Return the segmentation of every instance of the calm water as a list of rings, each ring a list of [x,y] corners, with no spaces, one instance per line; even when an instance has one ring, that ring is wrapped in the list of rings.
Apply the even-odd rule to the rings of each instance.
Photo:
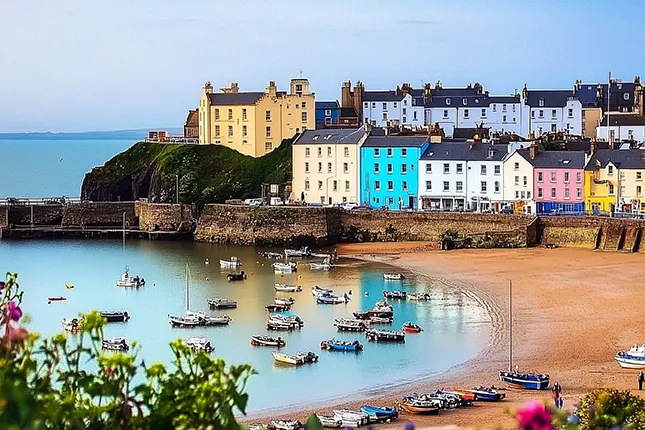
[[[108,159],[130,147],[135,142],[131,140],[69,140],[47,139],[40,140],[26,139],[14,140],[0,139],[0,157],[2,164],[0,171],[0,198],[11,197],[27,197],[80,196],[81,185],[85,174],[96,166],[103,165]]]
[[[141,343],[140,355],[146,362],[171,360],[168,341],[184,336],[205,335],[216,348],[214,355],[232,363],[250,362],[258,372],[249,383],[250,411],[321,401],[439,372],[474,356],[488,341],[489,318],[471,297],[410,274],[405,282],[385,282],[381,276],[386,267],[341,261],[344,266],[328,272],[314,272],[303,266],[297,274],[282,277],[271,272],[270,262],[259,259],[258,249],[185,242],[129,242],[124,251],[120,242],[94,241],[0,241],[0,272],[16,271],[25,290],[24,308],[32,317],[30,328],[49,336],[61,330],[60,319],[93,309],[130,311],[131,319],[128,323],[107,325],[106,336],[122,336]],[[365,341],[363,335],[338,333],[333,326],[334,318],[348,316],[354,311],[370,308],[380,299],[383,288],[404,289],[409,292],[428,290],[433,294],[429,303],[394,302],[396,329],[409,320],[417,322],[426,330],[420,334],[407,336],[405,344],[374,344]],[[275,282],[297,283],[303,286],[303,293],[288,294],[296,299],[292,312],[302,317],[306,324],[300,332],[280,333],[287,341],[286,353],[312,349],[321,356],[319,363],[295,368],[274,365],[269,348],[251,347],[250,335],[265,333],[266,311],[262,308],[277,296],[272,287]],[[186,262],[191,264],[191,309],[208,311],[207,298],[217,296],[238,300],[239,308],[225,312],[234,319],[228,327],[185,329],[171,328],[167,321],[167,313],[184,313],[184,266]],[[337,293],[352,290],[354,299],[347,305],[316,305],[310,291],[312,285],[333,288]],[[218,264],[218,259],[237,255],[243,262],[245,271],[253,274],[244,282],[228,283]],[[320,351],[319,342],[332,337],[350,340],[357,338],[366,346],[361,354]],[[138,290],[121,289],[114,285],[127,263],[132,273],[144,276],[149,284]],[[48,305],[45,297],[67,295],[68,301]],[[73,291],[65,291],[66,282],[77,286]],[[207,257],[211,265],[203,264]]]

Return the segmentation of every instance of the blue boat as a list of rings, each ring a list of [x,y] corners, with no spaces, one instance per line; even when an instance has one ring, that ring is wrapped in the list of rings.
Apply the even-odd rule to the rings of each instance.
[[[394,408],[364,405],[360,408],[363,413],[368,415],[370,422],[385,422],[387,423],[398,418],[398,411]]]
[[[363,350],[363,346],[357,339],[352,342],[344,341],[333,339],[322,341],[320,345],[321,349],[325,349],[331,351],[339,351],[358,352]]]
[[[519,388],[535,390],[543,390],[548,389],[550,382],[550,378],[548,374],[528,373],[524,373],[508,371],[500,371],[499,376],[500,380],[512,386]]]

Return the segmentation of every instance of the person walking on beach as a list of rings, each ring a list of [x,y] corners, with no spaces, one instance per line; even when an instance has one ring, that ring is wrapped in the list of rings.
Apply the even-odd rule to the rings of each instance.
[[[563,405],[561,394],[562,389],[559,383],[557,382],[556,382],[553,387],[552,392],[553,390],[554,403],[557,409],[558,408],[562,408],[562,403]]]
[[[645,381],[645,373],[642,372],[644,371],[641,371],[638,376],[638,381],[639,391],[642,391],[643,385],[643,384]]]

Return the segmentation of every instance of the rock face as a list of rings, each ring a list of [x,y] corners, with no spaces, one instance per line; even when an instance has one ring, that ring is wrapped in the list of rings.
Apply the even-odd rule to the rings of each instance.
[[[99,180],[99,176],[92,172],[87,174],[83,181],[81,195],[82,200],[97,201],[134,201],[143,198],[149,198],[153,201],[159,201],[151,197],[155,195],[155,190],[150,188],[152,176],[155,170],[153,166],[144,166],[129,174],[115,179],[114,181],[106,182]]]

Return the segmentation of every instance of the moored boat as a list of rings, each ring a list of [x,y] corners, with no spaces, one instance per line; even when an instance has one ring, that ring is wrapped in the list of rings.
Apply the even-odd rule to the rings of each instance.
[[[225,298],[215,298],[211,299],[208,299],[208,304],[211,309],[232,309],[237,308],[237,301]]]
[[[297,263],[291,262],[285,263],[277,262],[272,264],[272,266],[275,272],[280,273],[289,273],[296,272],[297,270]]]
[[[280,337],[276,337],[264,335],[256,335],[251,337],[251,345],[256,346],[269,346],[282,347],[286,346],[286,341]]]
[[[295,354],[289,354],[277,352],[271,352],[272,355],[275,361],[279,363],[294,365],[296,366],[308,363],[312,363],[318,361],[318,356],[312,352],[302,352]]]
[[[242,262],[236,257],[232,257],[228,260],[221,260],[220,258],[220,267],[225,268],[236,268],[242,266]]]
[[[227,325],[233,320],[229,316],[225,314],[213,316],[206,316],[202,314],[198,317],[200,320],[200,325],[207,326],[212,326]]]
[[[246,272],[242,271],[238,273],[231,273],[227,274],[227,279],[229,282],[234,281],[242,281],[248,278],[247,277]]]
[[[485,387],[481,386],[466,391],[471,393],[474,401],[499,401],[505,399],[506,395],[505,393],[501,393],[493,387]]]
[[[350,331],[354,332],[363,331],[367,330],[368,327],[365,321],[361,320],[345,318],[339,318],[334,321],[334,326],[336,326],[339,331]]]
[[[291,305],[285,304],[279,304],[275,303],[273,304],[269,304],[265,306],[265,309],[270,312],[282,312],[287,311],[291,309]]]
[[[309,257],[311,254],[309,247],[302,247],[299,249],[286,249],[284,250],[286,258],[287,257]]]
[[[639,345],[634,344],[628,351],[622,351],[615,354],[615,359],[621,367],[626,368],[638,369],[645,368],[645,345]]]
[[[321,294],[333,294],[333,290],[331,289],[327,289],[319,287],[321,286],[316,285],[311,288],[312,294],[315,298],[316,297]]]
[[[368,315],[371,317],[393,317],[393,307],[385,301],[378,301],[375,305],[373,309],[368,311]]]
[[[122,276],[120,280],[116,281],[116,285],[119,287],[130,288],[137,288],[145,285],[145,280],[141,277],[137,276],[131,277],[129,274],[129,269],[126,265],[125,271]]]
[[[190,337],[183,340],[182,343],[190,348],[194,352],[202,350],[210,354],[214,349],[209,341],[205,337],[199,336],[194,337]]]
[[[339,428],[343,426],[343,422],[341,418],[340,417],[336,415],[331,416],[319,415],[321,414],[316,414],[317,417],[321,424],[323,428]]]
[[[102,317],[106,318],[107,322],[123,322],[127,321],[131,318],[130,317],[127,311],[100,311],[99,313]]]
[[[324,340],[320,343],[321,349],[325,349],[331,351],[341,351],[358,352],[363,350],[363,346],[357,339],[351,342],[347,341],[343,341],[334,339]]]
[[[190,315],[180,316],[168,314],[169,324],[174,327],[196,327],[201,325],[198,317]]]
[[[260,255],[263,257],[267,259],[281,259],[285,256],[283,254],[274,252],[260,252]]]
[[[384,273],[383,276],[384,280],[402,280],[405,278],[403,274],[399,273],[394,274],[388,273]]]
[[[423,331],[423,329],[417,324],[410,322],[405,322],[402,326],[403,330],[407,333],[419,333]]]
[[[75,333],[81,330],[83,326],[83,319],[75,318],[69,319],[63,318],[62,320],[62,324],[64,331]]]
[[[342,296],[338,296],[328,293],[321,293],[316,296],[316,304],[343,304],[349,302],[349,297],[346,293]]]
[[[370,329],[365,332],[367,338],[372,341],[380,341],[401,342],[405,342],[405,332],[401,331],[388,330],[378,329]]]
[[[287,298],[276,298],[274,299],[274,303],[277,305],[286,305],[290,306],[294,304],[295,303],[295,299],[291,297]]]
[[[417,293],[413,293],[407,294],[407,299],[409,300],[424,301],[429,301],[431,297],[429,293],[425,292],[421,292]]]
[[[340,418],[345,426],[358,427],[369,423],[369,416],[365,413],[361,411],[358,411],[343,409],[339,410],[333,410],[334,415]]]
[[[300,292],[302,291],[302,287],[298,285],[290,284],[280,284],[278,283],[274,285],[274,289],[279,292]]]
[[[121,337],[113,337],[115,338],[102,339],[102,348],[104,349],[116,351],[126,351],[129,349],[129,345],[126,342],[125,338]]]
[[[387,407],[383,406],[380,407],[376,406],[364,405],[359,409],[363,412],[368,415],[370,422],[383,422],[388,423],[398,418],[398,411],[394,408]]]
[[[289,331],[297,329],[298,327],[293,326],[293,325],[283,321],[273,320],[268,320],[266,324],[266,329],[268,330],[272,330]]]
[[[272,314],[269,314],[269,321],[278,321],[287,323],[292,325],[296,327],[296,328],[300,328],[304,326],[304,322],[299,316],[295,315]]]
[[[321,262],[314,262],[310,263],[310,268],[313,270],[331,270],[334,266],[334,264],[332,263],[330,258],[326,258]]]
[[[396,299],[405,300],[407,297],[407,293],[404,291],[388,291],[384,290],[382,293],[383,297],[387,299]]]

